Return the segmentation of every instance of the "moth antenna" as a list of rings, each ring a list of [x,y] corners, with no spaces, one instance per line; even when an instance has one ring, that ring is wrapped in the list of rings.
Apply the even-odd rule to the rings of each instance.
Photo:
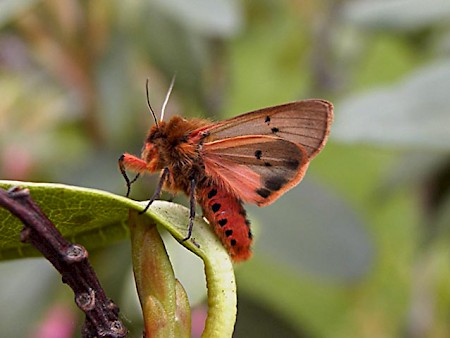
[[[173,88],[176,76],[175,74],[172,78],[170,86],[165,98],[165,99],[162,106],[161,115],[160,121],[162,121],[164,117],[165,109],[167,105],[169,98]]]
[[[150,103],[149,94],[149,80],[147,77],[146,82],[146,92],[147,104],[150,111],[154,119],[156,126],[159,127],[158,121],[153,109]]]

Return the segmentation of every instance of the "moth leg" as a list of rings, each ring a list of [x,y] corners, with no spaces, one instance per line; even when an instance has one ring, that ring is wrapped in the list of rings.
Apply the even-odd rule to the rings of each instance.
[[[193,177],[190,181],[190,191],[189,198],[190,206],[189,223],[188,228],[188,232],[187,236],[181,241],[183,242],[190,239],[192,234],[193,226],[194,219],[196,214],[195,207],[196,207],[195,190],[197,182]]]
[[[161,195],[162,189],[163,186],[166,180],[169,173],[169,169],[167,167],[163,169],[157,186],[152,197],[150,199],[146,206],[143,210],[138,213],[141,214],[145,213],[153,202]]]
[[[118,162],[119,167],[120,171],[126,182],[127,190],[126,197],[130,195],[131,185],[137,180],[140,175],[140,173],[146,170],[147,163],[141,159],[135,156],[125,153],[119,157]],[[126,173],[126,169],[138,172],[134,179],[130,180]]]

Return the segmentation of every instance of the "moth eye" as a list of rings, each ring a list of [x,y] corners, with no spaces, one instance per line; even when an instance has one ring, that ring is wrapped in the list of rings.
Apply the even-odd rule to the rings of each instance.
[[[279,132],[279,128],[274,127],[272,128],[271,129],[272,133],[274,133]]]
[[[260,160],[262,155],[262,151],[260,150],[256,150],[254,154],[256,159]]]

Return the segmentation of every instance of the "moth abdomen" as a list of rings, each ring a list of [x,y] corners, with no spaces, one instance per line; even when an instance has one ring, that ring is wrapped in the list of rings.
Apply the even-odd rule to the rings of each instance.
[[[197,200],[203,210],[203,214],[210,223],[211,226],[225,247],[226,247],[234,261],[240,261],[247,260],[251,255],[252,234],[250,228],[250,223],[246,217],[246,213],[240,200],[226,191],[214,185],[209,186],[201,189],[197,192]]]

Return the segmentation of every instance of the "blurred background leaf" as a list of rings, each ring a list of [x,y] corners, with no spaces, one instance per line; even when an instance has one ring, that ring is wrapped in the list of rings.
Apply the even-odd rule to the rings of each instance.
[[[304,182],[267,208],[248,207],[255,234],[254,260],[237,266],[239,310],[235,337],[424,337],[446,337],[450,335],[448,320],[450,306],[449,235],[450,166],[449,162],[450,108],[449,104],[450,6],[446,0],[323,1],[252,1],[224,0],[168,1],[2,0],[0,6],[0,178],[68,183],[124,194],[126,189],[117,168],[117,157],[125,151],[138,154],[152,120],[145,104],[145,79],[150,79],[150,101],[158,111],[173,74],[178,75],[165,117],[175,114],[221,119],[266,106],[309,97],[320,97],[334,101],[336,117],[329,144],[312,164]],[[34,292],[11,291],[34,266],[45,264],[40,259],[0,263],[0,300],[14,292],[15,304],[33,304],[34,315],[23,325],[24,308],[8,307],[0,308],[0,330],[13,337],[36,337],[39,328],[46,324],[53,308],[62,304],[79,316],[71,304],[71,293],[47,276],[44,267],[33,281]],[[140,337],[142,326],[132,284],[128,241],[123,241],[89,253],[109,295],[120,305],[133,337]],[[168,242],[176,273],[193,303],[193,338],[199,334],[205,312],[205,285],[194,276],[202,274],[198,259]],[[148,199],[154,190],[155,178],[146,177],[133,186],[133,199]],[[175,201],[187,203],[181,195]]]
[[[400,83],[378,89],[346,99],[338,105],[338,109],[341,113],[337,116],[334,127],[334,138],[347,142],[368,143],[391,146],[414,148],[422,148],[426,150],[439,150],[448,152],[450,148],[450,135],[449,131],[450,117],[448,106],[448,90],[450,86],[450,62],[446,60],[440,60],[418,69]]]

